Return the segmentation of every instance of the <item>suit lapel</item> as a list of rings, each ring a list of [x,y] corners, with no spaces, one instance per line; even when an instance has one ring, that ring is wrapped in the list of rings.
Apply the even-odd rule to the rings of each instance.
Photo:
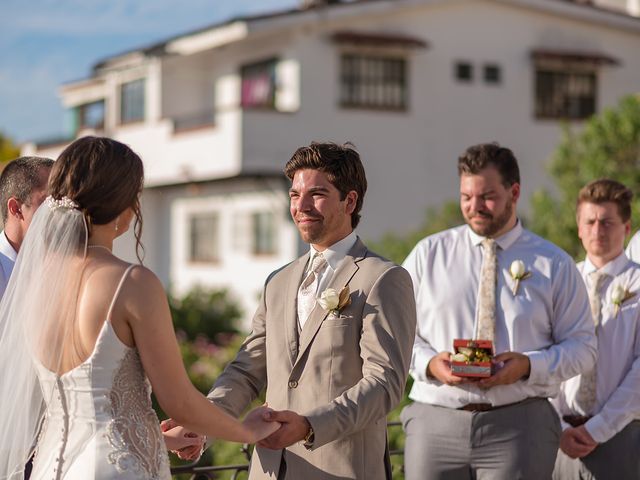
[[[332,288],[339,291],[346,286],[357,272],[359,268],[357,263],[366,255],[366,248],[359,238],[346,257],[341,262],[326,288]],[[309,346],[316,335],[322,323],[329,313],[316,303],[301,332],[297,358],[295,363],[297,363]],[[322,293],[323,292],[318,292],[318,296]]]
[[[297,313],[297,295],[299,286],[301,282],[305,267],[309,258],[309,253],[295,260],[292,266],[292,270],[288,278],[287,288],[285,293],[284,322],[284,327],[291,365],[293,366],[298,352],[298,336]]]

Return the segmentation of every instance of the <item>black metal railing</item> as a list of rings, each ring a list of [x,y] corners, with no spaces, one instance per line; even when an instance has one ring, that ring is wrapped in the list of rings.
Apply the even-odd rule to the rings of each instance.
[[[190,480],[213,480],[217,478],[218,473],[232,472],[231,480],[237,480],[242,472],[248,472],[250,457],[251,459],[251,450],[248,445],[243,445],[241,450],[247,459],[247,463],[231,465],[200,465],[198,461],[185,465],[172,467],[171,472],[174,476],[182,474],[191,475]],[[404,453],[402,449],[395,449],[390,451],[390,456],[400,456]],[[389,422],[386,429],[393,428],[401,427],[401,422]]]

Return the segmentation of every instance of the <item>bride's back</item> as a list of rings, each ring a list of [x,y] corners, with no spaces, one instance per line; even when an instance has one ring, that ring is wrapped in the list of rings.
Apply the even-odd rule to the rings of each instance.
[[[84,262],[82,276],[79,286],[71,335],[63,339],[61,364],[57,369],[59,374],[65,373],[80,365],[88,359],[94,351],[97,339],[104,326],[104,322],[110,322],[113,329],[120,341],[129,347],[135,346],[133,336],[127,322],[126,304],[118,301],[122,294],[115,296],[122,281],[127,281],[123,276],[129,264],[113,256],[106,250],[89,247],[87,257]]]

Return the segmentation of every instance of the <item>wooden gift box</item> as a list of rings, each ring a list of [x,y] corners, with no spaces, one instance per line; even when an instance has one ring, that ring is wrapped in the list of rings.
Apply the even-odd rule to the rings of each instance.
[[[490,377],[492,373],[492,364],[491,359],[493,355],[493,344],[491,340],[477,340],[455,339],[453,343],[453,348],[454,354],[451,361],[451,373],[460,377],[474,377],[483,378]],[[467,358],[463,361],[453,360],[456,354],[463,355]]]

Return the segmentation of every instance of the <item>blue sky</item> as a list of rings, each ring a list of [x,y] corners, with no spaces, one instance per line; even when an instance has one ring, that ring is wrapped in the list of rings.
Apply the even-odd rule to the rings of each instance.
[[[297,0],[33,0],[3,0],[0,9],[0,131],[18,142],[56,137],[64,133],[65,114],[56,92],[62,83],[88,77],[92,66],[97,60],[134,48],[141,47],[172,36],[225,20],[234,16],[259,13],[289,8],[298,4]]]

